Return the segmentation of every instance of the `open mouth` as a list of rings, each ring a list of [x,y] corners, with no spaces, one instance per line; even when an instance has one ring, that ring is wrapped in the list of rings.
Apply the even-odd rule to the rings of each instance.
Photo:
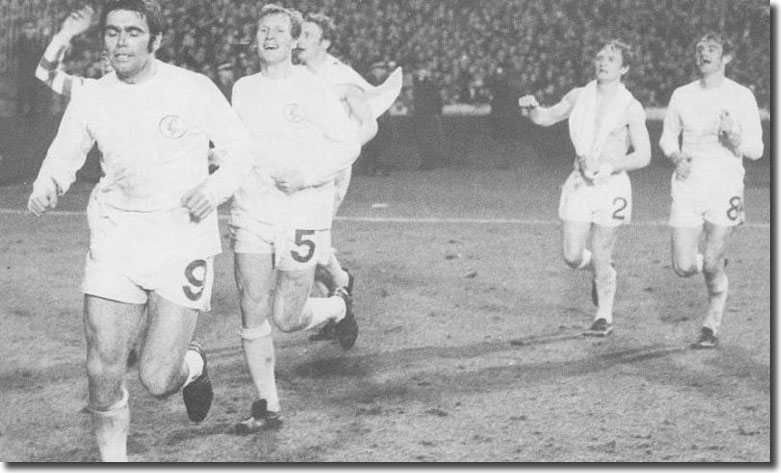
[[[279,48],[279,46],[275,43],[264,43],[263,45],[263,49],[266,50],[275,50]]]

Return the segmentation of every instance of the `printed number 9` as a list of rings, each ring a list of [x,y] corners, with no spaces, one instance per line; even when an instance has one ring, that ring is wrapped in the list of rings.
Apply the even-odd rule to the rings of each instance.
[[[203,293],[207,270],[207,264],[205,260],[195,260],[188,265],[185,270],[185,277],[192,287],[188,286],[181,286],[186,297],[192,301],[196,301],[200,299]]]

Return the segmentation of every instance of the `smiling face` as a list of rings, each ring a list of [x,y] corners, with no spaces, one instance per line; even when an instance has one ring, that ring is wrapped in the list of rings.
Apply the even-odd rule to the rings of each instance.
[[[628,72],[629,68],[624,65],[622,50],[614,46],[608,45],[601,49],[597,54],[594,60],[595,73],[596,77],[599,81],[613,81],[620,80],[622,76]]]
[[[133,83],[142,80],[150,74],[154,61],[154,53],[160,45],[160,36],[150,43],[152,39],[145,16],[138,12],[126,10],[114,10],[107,15],[104,33],[104,41],[110,66],[115,70],[118,78],[123,81]]]
[[[723,72],[726,66],[732,59],[730,55],[725,55],[721,44],[712,39],[704,39],[699,42],[696,47],[695,61],[701,76],[708,76],[715,73]]]
[[[286,61],[292,61],[292,53],[298,41],[292,37],[292,22],[290,17],[283,13],[273,13],[262,17],[259,21],[257,35],[256,37],[258,54],[261,61],[267,64],[274,64]]]

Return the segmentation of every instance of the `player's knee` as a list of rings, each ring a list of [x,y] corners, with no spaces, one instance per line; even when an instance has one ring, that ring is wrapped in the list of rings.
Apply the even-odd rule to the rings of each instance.
[[[264,320],[261,324],[255,327],[251,327],[249,328],[243,327],[240,332],[240,336],[242,340],[250,342],[266,337],[270,336],[272,333],[272,329],[270,324],[268,320]]]
[[[706,254],[703,259],[703,265],[702,270],[705,275],[716,274],[724,269],[724,257],[718,257],[710,256]]]
[[[673,268],[675,273],[680,277],[687,278],[695,275],[699,273],[697,266],[696,261],[693,260],[689,261],[681,261],[677,259],[673,259]]]
[[[113,381],[120,380],[124,378],[126,370],[126,364],[116,356],[103,356],[96,354],[90,354],[87,360],[86,367],[89,378],[95,380],[98,385],[111,385]]]
[[[579,268],[582,262],[582,252],[578,252],[572,251],[565,249],[562,255],[564,261],[570,268],[575,269]]]
[[[281,314],[275,314],[274,318],[275,324],[279,330],[285,333],[289,333],[297,331],[302,329],[304,325],[300,319],[300,317],[296,317],[291,314],[279,313]]]
[[[176,385],[175,380],[179,371],[167,370],[158,366],[139,366],[139,380],[146,390],[154,397],[163,400],[178,390],[179,386]]]

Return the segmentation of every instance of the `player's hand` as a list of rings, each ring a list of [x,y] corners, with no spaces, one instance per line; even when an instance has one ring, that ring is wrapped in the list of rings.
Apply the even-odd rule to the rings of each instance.
[[[279,171],[272,177],[277,188],[283,192],[290,194],[306,188],[304,176],[299,170],[291,168],[287,168]]]
[[[679,180],[683,180],[688,178],[691,173],[691,164],[692,160],[691,157],[682,154],[678,154],[674,156],[674,161],[676,166],[675,171],[676,175]]]
[[[183,194],[181,198],[181,203],[188,211],[193,221],[198,222],[202,220],[216,210],[217,206],[216,200],[206,188],[203,184]]]
[[[88,30],[93,22],[95,11],[90,5],[85,5],[84,7],[71,13],[65,20],[61,28],[60,33],[70,38],[72,38]]]
[[[734,153],[738,150],[742,140],[742,131],[739,124],[730,113],[729,111],[724,110],[720,113],[719,120],[719,139],[720,143]]]
[[[36,180],[33,186],[33,191],[28,200],[28,210],[37,216],[43,215],[47,210],[56,208],[58,201],[58,191],[56,183],[50,179],[45,179],[42,181]]]
[[[540,105],[537,100],[533,95],[526,95],[518,99],[518,106],[523,109],[531,109],[539,107]]]
[[[576,169],[580,171],[583,176],[589,179],[593,179],[593,175],[598,172],[598,162],[596,156],[583,155],[581,156],[577,156],[576,163]]]

